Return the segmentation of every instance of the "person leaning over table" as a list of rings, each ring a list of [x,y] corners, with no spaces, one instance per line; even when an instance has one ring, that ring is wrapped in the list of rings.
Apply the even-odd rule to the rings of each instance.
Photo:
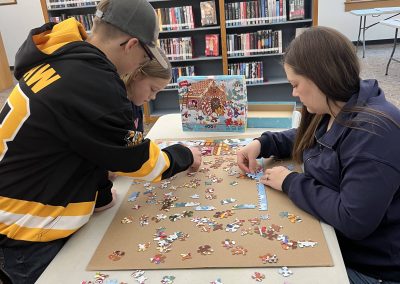
[[[325,27],[314,27],[305,32],[290,43],[284,55],[284,68],[288,79],[293,88],[293,96],[299,98],[303,105],[301,122],[298,128],[280,132],[266,132],[240,150],[237,155],[238,166],[245,172],[253,172],[256,165],[256,158],[275,156],[281,158],[291,158],[300,163],[304,163],[304,173],[292,172],[284,167],[274,167],[266,170],[260,181],[271,188],[283,191],[300,208],[335,228],[350,282],[353,283],[400,283],[400,110],[386,100],[376,80],[361,80],[359,62],[353,45],[345,36],[333,29]]]
[[[125,84],[128,98],[132,103],[132,122],[133,120],[132,130],[133,130],[143,135],[144,130],[143,123],[143,112],[142,108],[143,104],[151,100],[155,100],[157,93],[166,87],[171,80],[172,76],[172,67],[165,53],[161,48],[157,47],[158,51],[167,64],[167,68],[165,68],[155,59],[146,62],[133,72],[123,75],[121,78]],[[105,174],[103,181],[99,185],[100,188],[106,188],[111,189],[113,185],[112,181],[118,176],[118,173],[110,172]],[[100,211],[110,207],[114,204],[113,203],[109,203],[108,205],[101,208]]]
[[[103,0],[98,5],[91,35],[88,39],[82,25],[72,18],[58,24],[48,23],[32,31],[17,53],[15,67],[15,76],[19,81],[0,114],[0,259],[5,271],[10,275],[14,283],[34,283],[68,238],[87,222],[95,207],[101,207],[112,201],[111,189],[97,190],[107,170],[122,172],[129,176],[156,181],[166,178],[189,168],[196,171],[201,163],[201,154],[197,148],[190,149],[180,145],[173,145],[162,150],[153,142],[133,130],[133,110],[120,76],[131,72],[154,57],[165,68],[169,67],[156,48],[158,25],[155,11],[146,0]]]

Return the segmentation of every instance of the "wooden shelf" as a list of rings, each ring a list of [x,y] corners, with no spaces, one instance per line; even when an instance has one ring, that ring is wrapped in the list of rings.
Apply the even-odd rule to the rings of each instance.
[[[263,54],[251,55],[243,56],[245,55],[233,56],[228,56],[227,60],[235,59],[252,58],[264,57],[277,56],[281,56],[284,54],[282,53],[270,53],[268,54]]]
[[[305,20],[301,20],[287,21],[277,22],[261,24],[252,24],[233,26],[227,26],[226,28],[227,30],[236,29],[258,28],[267,28],[270,26],[284,25],[288,25],[304,23],[309,23],[313,21],[312,19],[303,19]]]
[[[217,30],[218,31],[220,30],[220,26],[210,26],[206,27],[199,27],[191,29],[172,30],[166,31],[160,31],[159,34],[161,35],[168,34],[176,35],[174,34],[188,33],[201,32],[205,32]]]
[[[198,57],[185,59],[181,59],[177,60],[178,59],[170,60],[171,63],[182,62],[187,62],[204,61],[217,60],[221,60],[222,58],[222,56],[218,56],[214,57],[209,56],[209,57],[204,56],[202,57]]]
[[[88,6],[72,7],[68,7],[56,8],[48,9],[49,12],[55,11],[66,10],[84,9],[92,8],[92,9],[96,7],[96,5],[88,5]]]

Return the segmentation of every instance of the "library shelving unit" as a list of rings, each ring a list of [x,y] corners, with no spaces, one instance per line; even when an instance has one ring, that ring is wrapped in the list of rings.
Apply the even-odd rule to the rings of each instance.
[[[192,26],[183,28],[163,29],[159,33],[160,43],[164,40],[164,49],[172,49],[172,46],[183,46],[178,38],[191,38],[191,56],[169,57],[173,68],[193,66],[195,75],[214,75],[229,74],[232,64],[239,65],[254,62],[262,62],[262,69],[261,80],[247,85],[248,103],[279,102],[296,101],[291,95],[291,87],[286,78],[282,64],[282,56],[285,48],[294,37],[298,28],[304,28],[317,25],[318,15],[318,0],[259,0],[255,1],[233,0],[214,0],[217,19],[217,24],[209,26],[202,26],[201,17],[200,0],[149,0],[155,9],[160,9],[166,11],[171,8],[191,6],[191,17],[185,12],[174,11],[178,20],[174,22],[179,23],[182,18],[188,18],[192,18]],[[272,32],[279,31],[281,47],[277,52],[258,52],[228,53],[229,43],[228,38],[233,35],[252,33],[256,34],[266,30]],[[94,14],[96,5],[99,1],[78,0],[62,1],[41,0],[45,20],[74,15]],[[179,112],[178,92],[176,85],[171,84],[169,87],[159,92],[156,99],[144,105],[144,119],[147,123],[156,121],[158,117],[164,114]],[[283,17],[281,8],[281,17],[274,20],[259,20],[261,16],[268,17],[267,11],[261,13],[261,9],[265,9],[265,5],[275,5],[279,6],[280,2],[286,3],[286,17]],[[218,56],[205,56],[205,36],[209,34],[217,34],[219,39],[218,44]],[[290,5],[300,5],[305,9],[299,20],[289,16]],[[49,8],[59,4],[70,4],[69,7]],[[248,6],[250,2],[257,3],[253,10]],[[251,16],[258,20],[246,20]],[[279,8],[275,11],[279,13]],[[169,42],[167,47],[165,42]]]
[[[58,22],[70,17],[74,17],[84,25],[85,29],[89,34],[93,24],[92,20],[93,20],[96,9],[96,5],[101,1],[99,0],[40,0],[44,16],[45,22]]]

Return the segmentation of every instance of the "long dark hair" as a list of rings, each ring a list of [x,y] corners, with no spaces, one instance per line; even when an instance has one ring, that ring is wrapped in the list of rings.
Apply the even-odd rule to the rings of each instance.
[[[284,64],[290,66],[297,75],[303,76],[311,80],[321,91],[326,96],[326,100],[329,108],[337,102],[347,102],[354,94],[359,92],[360,86],[360,64],[353,44],[341,33],[331,28],[325,27],[313,27],[303,33],[292,41],[287,48],[283,60]],[[301,122],[298,128],[296,137],[292,153],[292,157],[295,161],[302,162],[302,154],[304,150],[314,145],[315,141],[314,136],[316,130],[324,115],[318,114],[310,114],[303,105]],[[365,107],[356,106],[350,109],[342,109],[340,113],[357,112],[365,112],[371,114],[374,118],[381,116],[391,119],[384,113]],[[336,121],[350,127],[357,128],[357,123],[350,121],[339,121],[336,116]]]
[[[290,66],[296,74],[303,76],[311,80],[326,96],[327,102],[329,107],[337,101],[342,102],[347,102],[353,94],[358,92],[360,88],[360,65],[356,54],[354,45],[343,35],[337,31],[333,29],[325,27],[314,27],[309,29],[293,40],[287,48],[283,59],[284,63]],[[301,122],[298,128],[292,155],[293,159],[297,161],[302,161],[302,154],[304,150],[310,147],[315,143],[314,139],[314,135],[323,115],[309,113],[303,105]]]

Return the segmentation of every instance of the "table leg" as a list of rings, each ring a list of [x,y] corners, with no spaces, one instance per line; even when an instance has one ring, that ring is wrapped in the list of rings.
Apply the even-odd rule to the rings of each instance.
[[[365,29],[366,23],[366,16],[362,16],[364,17],[363,32],[363,58],[365,58],[365,35],[366,27]]]
[[[360,37],[362,28],[362,16],[360,16],[360,21],[359,28],[358,37],[356,45],[356,50],[358,50],[358,46],[360,41]]]
[[[389,66],[394,54],[396,49],[397,39],[398,32],[398,28],[396,28],[395,33],[394,44],[393,49],[391,55],[387,64],[386,71],[385,75],[388,75],[388,70]]]

